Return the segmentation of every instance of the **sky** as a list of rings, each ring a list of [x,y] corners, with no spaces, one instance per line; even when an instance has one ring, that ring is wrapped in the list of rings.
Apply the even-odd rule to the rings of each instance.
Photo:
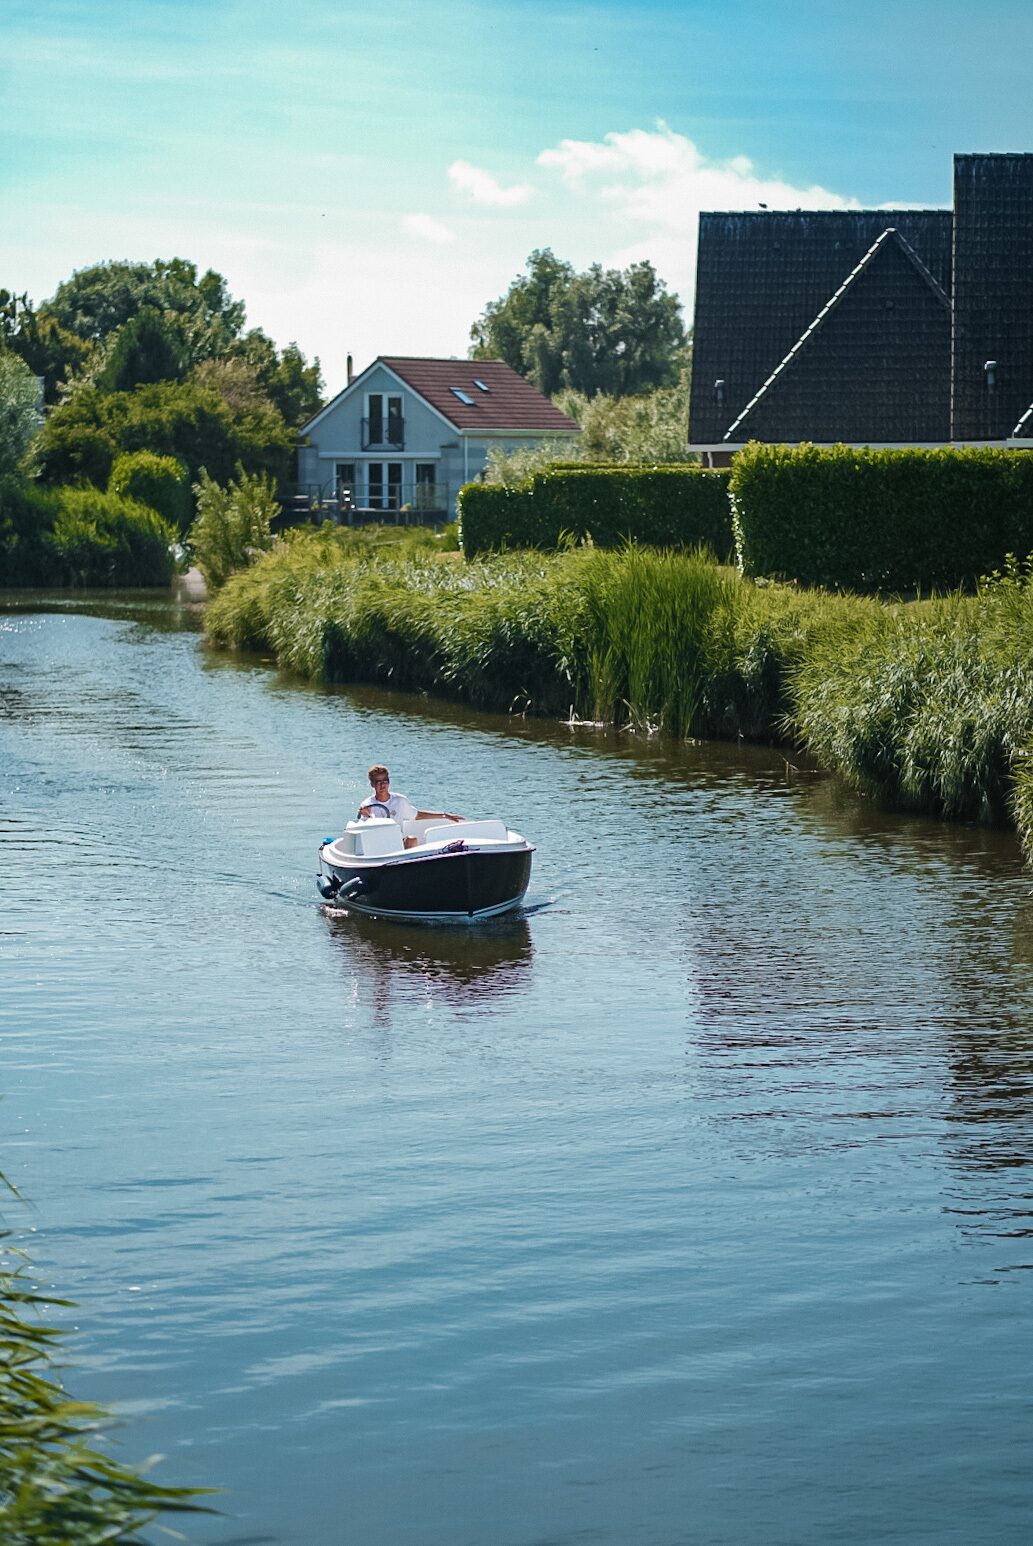
[[[349,352],[358,371],[378,354],[466,355],[471,324],[521,271],[533,249],[547,247],[579,268],[649,259],[691,316],[698,211],[711,209],[949,206],[954,151],[1033,151],[1033,4],[1028,0],[895,0],[645,0],[509,0],[391,0],[391,4],[265,0],[0,0],[0,286],[42,302],[75,270],[106,259],[182,257],[223,274],[254,325],[320,359],[329,391],[342,387]]]

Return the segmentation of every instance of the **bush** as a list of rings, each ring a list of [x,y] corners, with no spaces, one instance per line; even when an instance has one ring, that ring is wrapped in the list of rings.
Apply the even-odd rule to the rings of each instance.
[[[45,585],[53,580],[53,549],[49,539],[58,511],[58,496],[22,479],[0,479],[0,587]]]
[[[180,534],[189,526],[193,513],[188,471],[181,461],[171,456],[160,456],[147,451],[120,454],[114,462],[108,484],[108,491],[134,500],[155,510]]]
[[[521,487],[469,484],[459,494],[459,520],[463,551],[468,557],[507,547],[556,547],[566,538],[590,538],[597,547],[618,547],[630,539],[654,546],[693,548],[704,544],[723,560],[732,550],[727,472],[681,467],[554,468],[533,477]]]
[[[223,585],[231,573],[248,566],[258,554],[272,546],[271,519],[280,512],[272,480],[258,475],[250,476],[238,468],[238,478],[224,489],[204,472],[194,490],[197,501],[197,515],[187,539],[208,586],[213,590]]]
[[[78,585],[90,587],[129,587],[168,584],[174,567],[170,548],[176,536],[175,530],[153,509],[121,496],[88,488],[59,490],[56,517],[46,540],[52,553],[50,582],[59,585]]]
[[[1003,566],[1009,553],[1025,554],[1033,548],[1033,456],[999,449],[882,451],[850,448],[787,447],[752,444],[734,458],[730,484],[738,560],[745,575],[787,578],[804,584],[865,591],[917,592],[972,585],[980,575]]]
[[[118,453],[144,451],[180,459],[193,480],[204,470],[218,482],[229,482],[239,464],[249,473],[267,473],[279,481],[287,478],[294,439],[279,413],[272,406],[234,413],[214,390],[189,383],[164,383],[106,395],[88,386],[50,414],[38,440],[41,472],[48,483],[61,483],[86,478],[98,486],[106,486]]]

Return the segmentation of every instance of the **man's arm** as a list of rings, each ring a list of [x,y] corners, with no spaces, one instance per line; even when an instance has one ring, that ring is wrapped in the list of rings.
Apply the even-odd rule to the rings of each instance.
[[[416,820],[437,819],[442,819],[454,822],[458,822],[466,819],[459,815],[442,811],[437,812],[424,810],[417,810],[416,815]]]

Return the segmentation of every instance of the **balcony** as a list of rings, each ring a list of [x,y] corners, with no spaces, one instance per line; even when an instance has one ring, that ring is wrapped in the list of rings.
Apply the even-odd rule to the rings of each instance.
[[[404,449],[405,439],[405,420],[400,416],[390,414],[386,417],[361,418],[361,449],[364,451],[381,449],[387,451]]]
[[[343,525],[375,523],[398,525],[438,525],[454,518],[449,486],[444,483],[416,482],[407,477],[402,483],[391,483],[372,490],[345,483],[291,485],[282,492],[282,513],[276,525],[278,530],[287,526],[328,521]]]

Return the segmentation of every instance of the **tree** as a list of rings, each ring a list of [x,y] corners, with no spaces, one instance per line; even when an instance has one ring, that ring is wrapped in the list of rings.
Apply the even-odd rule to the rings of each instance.
[[[619,398],[673,385],[678,377],[679,353],[687,341],[676,295],[670,294],[649,262],[635,263],[622,272],[595,264],[581,275],[546,248],[531,253],[525,274],[514,280],[505,296],[489,304],[471,329],[472,358],[500,358],[527,377],[547,396],[568,387],[591,398],[602,392]]]
[[[178,324],[189,364],[225,353],[239,335],[246,319],[244,303],[232,300],[224,277],[210,269],[199,279],[196,264],[180,258],[143,263],[108,261],[74,272],[71,278],[63,282],[43,309],[63,328],[87,340],[102,341],[120,329],[147,306]]]
[[[21,357],[35,376],[43,378],[45,402],[57,402],[61,386],[73,375],[82,369],[93,346],[61,326],[53,316],[35,309],[27,294],[18,295],[0,288],[0,346],[5,345]]]
[[[42,475],[49,484],[84,479],[105,487],[118,452],[146,450],[180,459],[194,480],[204,468],[218,481],[228,482],[239,462],[247,473],[266,472],[279,482],[287,479],[294,439],[279,413],[269,404],[238,413],[231,410],[216,391],[192,383],[163,382],[129,391],[105,394],[88,386],[51,412],[40,435],[38,445]]]
[[[23,465],[31,444],[41,425],[39,382],[21,358],[8,349],[0,347],[0,477],[16,473]]]
[[[310,367],[296,343],[291,341],[278,356],[275,345],[262,330],[255,328],[235,342],[229,352],[230,358],[243,361],[254,370],[256,379],[270,400],[292,428],[298,428],[316,413],[322,405],[324,388],[318,357]]]
[[[187,350],[181,331],[154,307],[144,306],[113,335],[112,346],[103,366],[96,376],[96,386],[103,392],[129,391],[138,386],[165,381],[178,381],[183,377]]]

